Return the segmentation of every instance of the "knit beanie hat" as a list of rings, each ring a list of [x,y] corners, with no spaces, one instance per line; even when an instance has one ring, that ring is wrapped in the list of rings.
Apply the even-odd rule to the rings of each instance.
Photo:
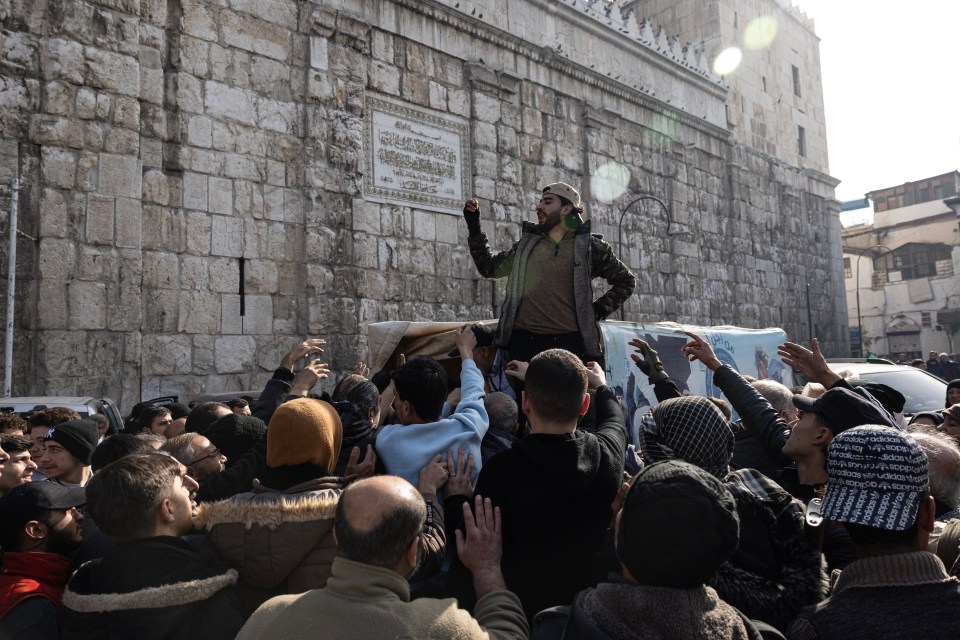
[[[99,435],[96,423],[89,419],[81,419],[64,422],[49,429],[43,438],[44,442],[51,441],[57,442],[85,465],[90,465],[93,452],[98,445]]]
[[[642,454],[647,462],[680,459],[695,465],[718,477],[726,476],[733,453],[735,438],[729,423],[719,408],[704,396],[684,396],[666,400],[660,403],[645,415],[642,420],[641,438]]]
[[[206,437],[227,457],[227,466],[231,465],[240,459],[255,445],[262,442],[266,439],[267,426],[261,419],[254,417],[231,413],[221,417],[207,428],[198,433]]]
[[[639,473],[626,496],[617,531],[616,544],[617,557],[629,571],[638,584],[686,589],[703,585],[714,577],[721,566],[736,550],[739,539],[739,520],[734,497],[721,481],[703,469],[680,460],[657,462],[645,468]]]
[[[304,463],[311,463],[329,471],[333,470],[339,457],[342,441],[342,427],[339,415],[332,405],[326,402],[311,398],[299,398],[281,404],[272,416],[267,434],[267,465],[271,467],[292,466]]]

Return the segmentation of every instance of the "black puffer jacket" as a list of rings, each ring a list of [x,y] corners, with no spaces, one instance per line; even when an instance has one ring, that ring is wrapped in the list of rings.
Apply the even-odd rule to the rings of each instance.
[[[171,638],[205,640],[230,639],[235,638],[245,619],[233,587],[239,578],[235,570],[227,569],[196,551],[180,538],[163,536],[119,543],[106,557],[84,564],[69,581],[64,596],[65,638],[99,639],[164,640]]]

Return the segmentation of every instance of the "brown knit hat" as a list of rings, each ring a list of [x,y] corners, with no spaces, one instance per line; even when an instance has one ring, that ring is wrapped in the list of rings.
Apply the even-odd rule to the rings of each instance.
[[[330,471],[334,468],[339,457],[342,441],[342,425],[338,414],[334,408],[326,402],[311,398],[301,398],[282,403],[274,413],[270,421],[267,433],[267,465],[271,467],[292,466],[304,463],[311,463]]]

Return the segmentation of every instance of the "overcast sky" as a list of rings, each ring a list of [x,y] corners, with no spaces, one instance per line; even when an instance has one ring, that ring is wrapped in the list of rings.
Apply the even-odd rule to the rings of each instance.
[[[960,25],[960,0],[793,0],[814,21],[820,44],[828,143],[830,175],[842,180],[835,193],[840,201],[859,199],[867,192],[960,169],[960,61],[957,30]]]

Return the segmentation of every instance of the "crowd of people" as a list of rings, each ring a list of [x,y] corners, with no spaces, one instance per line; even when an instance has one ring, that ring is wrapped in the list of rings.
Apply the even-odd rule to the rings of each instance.
[[[0,638],[39,640],[66,638],[336,638],[669,639],[958,638],[960,597],[960,379],[949,382],[944,410],[905,418],[901,391],[834,373],[814,340],[808,348],[788,341],[778,350],[782,361],[810,381],[801,389],[746,377],[720,361],[705,338],[690,332],[682,354],[709,369],[725,400],[683,394],[649,343],[631,340],[637,373],[647,377],[659,402],[643,416],[638,441],[630,442],[621,399],[609,384],[599,343],[577,324],[593,325],[629,298],[635,280],[598,237],[580,231],[579,193],[557,182],[544,188],[536,224],[508,251],[493,255],[480,228],[478,202],[465,206],[472,255],[484,275],[511,278],[498,329],[464,324],[446,364],[459,362],[459,376],[428,356],[402,357],[394,369],[372,372],[362,363],[324,392],[330,373],[320,338],[294,345],[255,400],[136,406],[118,434],[101,417],[85,418],[62,406],[42,409],[26,417],[0,414]],[[565,292],[531,291],[559,267]],[[611,290],[592,301],[591,278],[606,277]]]
[[[622,407],[596,361],[586,365],[568,350],[551,349],[505,366],[506,376],[521,385],[519,407],[510,394],[492,390],[484,326],[464,326],[455,337],[461,368],[458,384],[435,359],[419,356],[371,377],[363,364],[321,396],[311,393],[330,373],[319,357],[323,341],[307,340],[291,350],[255,402],[144,406],[117,435],[65,408],[46,408],[28,416],[0,415],[0,547],[0,638],[233,637],[758,638],[958,637],[960,621],[929,614],[959,606],[960,476],[960,379],[950,385],[944,411],[919,414],[904,426],[902,395],[892,389],[843,378],[828,368],[818,349],[785,343],[780,357],[812,381],[803,392],[769,380],[750,380],[716,358],[708,342],[693,333],[682,351],[708,368],[728,402],[682,394],[649,344],[634,339],[634,360],[654,388],[659,403],[644,416],[640,442],[630,449]]]

